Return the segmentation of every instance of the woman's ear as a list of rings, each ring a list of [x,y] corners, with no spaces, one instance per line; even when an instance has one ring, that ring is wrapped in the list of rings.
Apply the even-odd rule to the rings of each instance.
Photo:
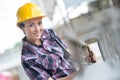
[[[24,35],[25,33],[25,29],[24,31],[25,27],[25,23],[23,22],[22,22],[20,23],[19,24],[20,29],[23,31]]]

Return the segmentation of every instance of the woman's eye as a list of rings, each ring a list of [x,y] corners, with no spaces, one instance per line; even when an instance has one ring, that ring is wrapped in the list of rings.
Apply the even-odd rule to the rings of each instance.
[[[41,25],[42,24],[41,20],[39,23],[38,21],[38,25]]]
[[[35,24],[31,23],[33,24],[29,24],[30,28],[31,27]]]

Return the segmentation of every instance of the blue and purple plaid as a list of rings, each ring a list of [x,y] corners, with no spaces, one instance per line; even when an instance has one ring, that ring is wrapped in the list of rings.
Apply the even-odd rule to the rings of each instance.
[[[57,43],[52,36],[55,35],[54,37],[58,38],[62,44],[63,44],[63,43],[58,36],[54,33],[52,29],[44,29],[44,30],[41,37],[42,45],[38,47],[34,45],[29,43],[29,41],[28,43],[24,37],[23,42],[23,44],[21,60],[24,69],[26,73],[31,80],[48,80],[48,78],[52,77],[52,78],[56,80],[56,79],[67,76],[76,71],[74,67],[73,66],[72,64],[71,66],[71,62],[63,57],[64,55],[64,53],[61,47]]]

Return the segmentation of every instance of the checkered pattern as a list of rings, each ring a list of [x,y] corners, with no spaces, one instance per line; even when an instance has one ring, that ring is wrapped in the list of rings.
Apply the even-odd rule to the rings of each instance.
[[[74,67],[71,64],[71,62],[63,57],[64,55],[64,53],[61,47],[57,43],[54,39],[55,36],[57,38],[59,39],[62,44],[63,44],[63,43],[58,36],[54,33],[52,29],[45,29],[43,32],[41,37],[42,45],[40,46],[39,47],[29,43],[29,42],[26,41],[26,38],[23,38],[23,43],[22,54],[21,58],[23,67],[26,73],[29,77],[32,80],[49,80],[47,79],[51,77],[56,80],[58,78],[64,77],[71,74],[72,73],[76,71]],[[50,37],[53,36],[54,36],[54,37]]]

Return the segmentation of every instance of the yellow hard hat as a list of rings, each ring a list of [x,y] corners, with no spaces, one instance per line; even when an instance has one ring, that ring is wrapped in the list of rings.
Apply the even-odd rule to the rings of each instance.
[[[37,4],[31,3],[27,3],[25,4],[18,9],[17,14],[17,27],[18,25],[18,24],[24,21],[34,18],[38,17],[42,18],[46,16],[40,9],[39,6],[35,5]]]

